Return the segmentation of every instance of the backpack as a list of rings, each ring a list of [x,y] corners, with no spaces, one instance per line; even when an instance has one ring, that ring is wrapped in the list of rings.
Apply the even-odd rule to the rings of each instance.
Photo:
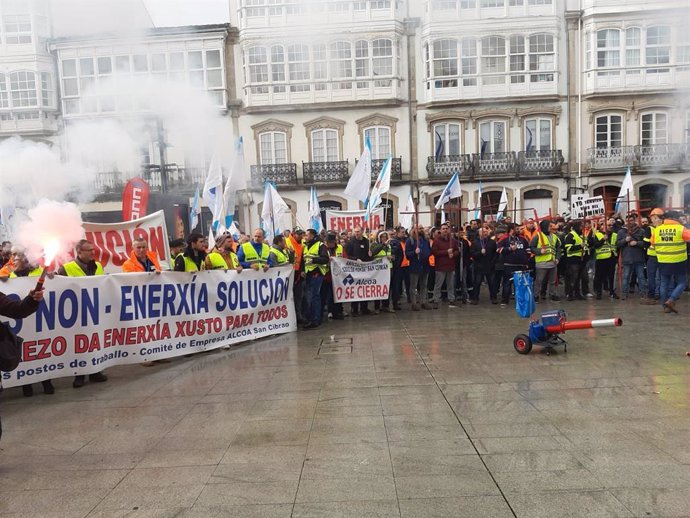
[[[0,371],[10,372],[16,369],[21,361],[23,339],[14,334],[7,323],[0,323]]]

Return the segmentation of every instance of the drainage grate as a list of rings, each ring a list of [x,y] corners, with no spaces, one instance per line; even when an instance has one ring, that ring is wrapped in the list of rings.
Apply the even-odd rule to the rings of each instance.
[[[347,345],[353,345],[353,337],[336,337],[334,334],[333,336],[321,340],[320,345],[322,347],[337,347]]]

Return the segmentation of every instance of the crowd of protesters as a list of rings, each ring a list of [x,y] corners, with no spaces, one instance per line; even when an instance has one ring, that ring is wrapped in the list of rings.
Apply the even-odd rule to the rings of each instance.
[[[570,221],[559,217],[540,220],[528,219],[516,224],[509,216],[496,221],[473,220],[458,228],[445,222],[438,227],[413,226],[409,231],[402,227],[371,232],[358,227],[341,233],[293,228],[268,240],[261,228],[235,237],[226,232],[217,236],[212,247],[204,235],[197,233],[170,242],[169,269],[180,272],[221,269],[266,271],[270,268],[291,265],[295,272],[294,299],[298,324],[305,329],[318,328],[326,318],[339,320],[384,312],[435,310],[444,302],[450,307],[488,302],[507,308],[513,293],[513,273],[528,272],[534,280],[535,301],[569,301],[607,298],[624,300],[637,296],[642,304],[662,304],[666,313],[678,313],[675,303],[687,287],[688,267],[687,252],[690,240],[690,218],[677,212],[654,209],[646,217],[630,211],[623,220],[615,217]],[[331,256],[366,262],[381,258],[390,262],[389,296],[384,300],[350,303],[347,308],[333,300],[332,278],[329,265]],[[15,277],[40,275],[41,267],[31,263],[21,248],[4,241],[0,250],[0,281]],[[59,267],[57,275],[72,276],[104,275],[103,267],[94,258],[94,245],[85,239],[76,244],[74,260]],[[122,266],[122,272],[161,272],[162,262],[143,240],[134,240],[130,257]],[[660,233],[653,230],[658,227],[671,231],[674,243],[654,242]],[[102,372],[89,375],[89,382],[103,382],[108,379]],[[85,376],[76,376],[72,385],[78,389],[85,384]],[[44,393],[51,394],[55,391],[51,381],[43,381]],[[31,385],[24,385],[25,396],[34,394]],[[481,297],[484,286],[489,297]]]

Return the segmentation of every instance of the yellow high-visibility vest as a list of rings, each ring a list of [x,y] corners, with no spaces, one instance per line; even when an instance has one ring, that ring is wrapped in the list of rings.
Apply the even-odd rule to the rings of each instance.
[[[87,276],[86,271],[85,273],[76,261],[72,261],[64,264],[63,267],[68,277],[76,277]],[[100,262],[96,262],[96,268],[95,275],[104,275],[104,271],[102,266]]]
[[[236,269],[239,263],[236,254],[230,251],[229,257],[232,264],[228,264],[224,257],[217,251],[213,251],[207,256],[211,264],[212,270],[223,269]]]
[[[305,248],[304,259],[305,257],[305,272],[310,273],[318,269],[322,275],[326,275],[329,268],[327,264],[316,264],[312,262],[313,259],[319,257],[319,249],[321,245],[321,241],[318,241],[311,246],[312,247]]]
[[[538,263],[545,262],[554,261],[555,259],[556,246],[558,242],[558,237],[551,233],[548,237],[544,233],[540,232],[538,235],[538,249],[547,248],[547,254],[535,255],[535,262]]]
[[[566,257],[582,257],[584,252],[583,248],[583,241],[582,237],[573,230],[569,234],[573,236],[574,244],[565,244],[566,250]],[[572,252],[571,248],[578,245],[581,246],[580,250]]]
[[[663,224],[654,228],[654,236],[655,248],[658,262],[662,264],[667,263],[679,263],[688,260],[687,246],[683,238],[684,227],[679,224]]]
[[[262,243],[261,257],[258,255],[251,242],[247,242],[242,244],[242,249],[244,253],[244,258],[246,263],[253,264],[257,264],[257,263],[261,266],[268,264],[270,253],[270,247],[266,243]]]
[[[288,263],[289,259],[288,255],[284,253],[280,250],[274,247],[270,247],[270,253],[272,253],[275,255],[278,262],[277,266],[280,266]]]
[[[610,243],[608,238],[606,240],[604,234],[598,231],[597,231],[595,235],[598,241],[599,240],[605,239],[604,243],[602,246],[596,249],[595,256],[596,260],[600,260],[607,259],[611,257],[616,255],[616,251],[617,235],[615,232],[610,234]]]

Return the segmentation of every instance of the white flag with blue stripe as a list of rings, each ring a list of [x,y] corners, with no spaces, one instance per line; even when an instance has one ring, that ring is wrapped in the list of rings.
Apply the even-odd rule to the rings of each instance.
[[[365,221],[368,221],[371,211],[381,204],[382,200],[382,195],[390,190],[391,172],[391,166],[392,158],[390,155],[384,163],[370,194],[367,203],[367,211],[365,215]]]
[[[316,230],[317,234],[321,229],[321,213],[318,198],[317,192],[315,186],[312,186],[311,189],[310,198],[308,206],[309,215],[310,219],[309,228]]]
[[[631,168],[632,167],[628,166],[623,182],[622,186],[616,201],[615,210],[615,214],[620,215],[624,204],[628,204],[630,200],[630,196],[634,189],[632,179],[631,172]]]

